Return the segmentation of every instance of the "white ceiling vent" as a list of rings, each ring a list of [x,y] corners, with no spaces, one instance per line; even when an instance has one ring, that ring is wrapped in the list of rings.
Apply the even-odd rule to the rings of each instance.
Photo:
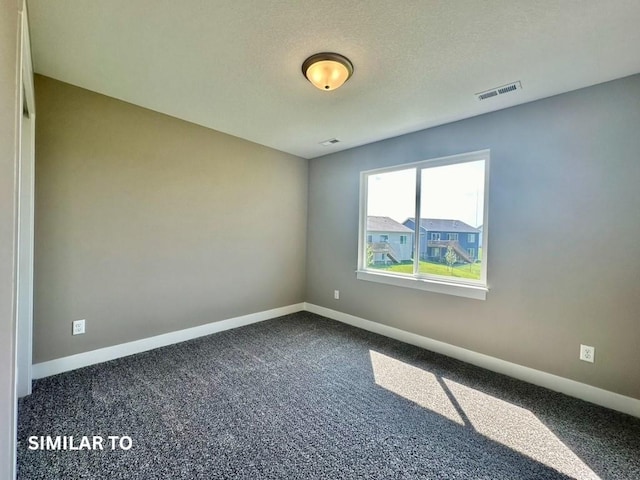
[[[319,142],[319,144],[324,146],[328,146],[339,143],[341,141],[335,138],[332,138],[321,142]]]
[[[522,88],[520,81],[516,81],[499,87],[482,92],[476,94],[477,100],[485,100],[496,96],[505,94],[513,92]]]

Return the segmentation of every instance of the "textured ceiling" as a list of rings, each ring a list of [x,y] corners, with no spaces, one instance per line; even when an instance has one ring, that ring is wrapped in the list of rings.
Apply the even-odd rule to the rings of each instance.
[[[35,72],[305,158],[313,157],[526,102],[640,72],[640,0],[466,0],[444,1],[420,0],[389,1],[305,0],[111,0],[98,2],[82,0],[28,0]],[[340,89],[329,93],[315,89],[301,74],[301,64],[309,55],[323,51],[336,51],[352,59],[355,75]],[[473,94],[520,79],[523,90],[480,102]],[[324,147],[319,142],[336,136],[342,142]]]

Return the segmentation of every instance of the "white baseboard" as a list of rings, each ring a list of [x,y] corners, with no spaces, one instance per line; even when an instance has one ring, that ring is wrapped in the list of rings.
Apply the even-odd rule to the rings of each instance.
[[[385,325],[327,308],[308,303],[304,303],[304,310],[369,331],[461,360],[474,365],[562,393],[602,406],[640,418],[640,400],[615,393],[572,380],[496,358]]]
[[[100,363],[219,332],[259,322],[304,310],[366,330],[458,359],[474,365],[559,392],[640,418],[640,400],[622,395],[558,376],[479,353],[338,311],[308,303],[300,303],[270,310],[233,318],[126,343],[69,356],[33,365],[33,378],[38,379],[95,364]]]
[[[38,379],[95,364],[119,358],[215,333],[259,322],[304,310],[304,303],[287,306],[215,322],[134,341],[47,361],[33,365],[33,379]]]

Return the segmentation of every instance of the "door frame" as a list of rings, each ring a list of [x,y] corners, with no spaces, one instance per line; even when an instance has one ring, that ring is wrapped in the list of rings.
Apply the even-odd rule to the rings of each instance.
[[[20,50],[18,71],[20,92],[20,104],[22,108],[17,111],[18,141],[17,203],[16,278],[16,395],[22,397],[31,394],[32,386],[33,307],[34,289],[34,211],[35,189],[35,97],[33,77],[33,69],[26,2],[23,2],[21,17]]]

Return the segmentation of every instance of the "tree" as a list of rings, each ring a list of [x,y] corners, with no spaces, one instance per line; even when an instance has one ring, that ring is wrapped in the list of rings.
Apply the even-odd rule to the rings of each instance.
[[[372,266],[374,262],[374,253],[371,244],[367,244],[367,248],[366,252],[367,256],[367,266]]]
[[[447,251],[445,255],[445,260],[449,268],[449,271],[452,272],[453,265],[457,262],[458,258],[451,245],[447,246]]]

